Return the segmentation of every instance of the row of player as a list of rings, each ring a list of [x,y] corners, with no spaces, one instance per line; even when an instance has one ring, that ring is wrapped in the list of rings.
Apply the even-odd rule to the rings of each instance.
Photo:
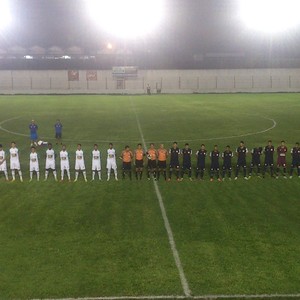
[[[159,180],[161,174],[165,180],[171,180],[172,174],[175,173],[177,180],[181,181],[186,173],[191,181],[192,179],[192,150],[187,142],[183,149],[178,148],[177,142],[174,142],[172,147],[167,151],[162,143],[157,150],[152,142],[149,149],[144,151],[141,144],[138,144],[136,149],[133,151],[126,145],[120,156],[122,163],[122,178],[124,179],[126,174],[132,179],[132,162],[134,162],[135,172],[136,179],[142,179],[145,157],[147,157],[147,176],[149,180],[152,174],[153,180]],[[242,140],[236,150],[237,162],[235,172],[235,179],[237,179],[241,168],[243,169],[243,175],[244,179],[250,179],[255,167],[257,176],[264,176],[269,167],[271,177],[278,178],[280,170],[282,169],[283,177],[286,178],[287,169],[286,157],[288,150],[283,140],[276,150],[277,156],[276,172],[274,176],[274,157],[275,149],[270,139],[265,147],[256,147],[251,150],[251,162],[248,177],[247,176],[247,167],[246,158],[248,150]],[[209,155],[211,163],[210,166],[210,179],[212,182],[215,177],[221,182],[220,169],[222,169],[222,177],[225,181],[226,174],[231,181],[232,169],[232,159],[234,155],[229,146],[221,153],[216,144],[213,150],[208,153],[203,143],[200,148],[196,153],[197,160],[196,173],[196,179],[203,180],[206,162],[206,157]],[[56,155],[51,143],[39,141],[40,146],[46,145],[48,147],[45,153],[45,179],[46,181],[51,170],[53,174],[56,181],[57,179],[56,166]],[[16,170],[22,182],[23,181],[20,163],[19,152],[15,142],[12,142],[9,151],[10,165],[12,181],[15,181]],[[110,180],[112,169],[116,180],[118,180],[117,171],[116,152],[111,142],[107,151],[107,161],[106,165],[107,173],[107,181]],[[85,181],[87,181],[85,164],[83,151],[79,143],[75,155],[75,181],[78,180],[79,172],[82,172]],[[60,161],[61,179],[64,180],[65,172],[70,182],[70,164],[69,155],[64,144],[59,154]],[[96,143],[92,152],[92,181],[97,173],[99,180],[101,180],[101,154]],[[39,159],[35,146],[32,146],[29,158],[30,180],[33,178],[33,173],[36,173],[38,181],[40,177],[39,164]],[[297,169],[297,174],[300,179],[300,151],[299,142],[291,149],[292,161],[290,171],[290,177],[291,179],[295,168]],[[0,147],[0,171],[4,172],[7,181],[8,175],[6,161],[6,155],[1,144]],[[167,178],[167,160],[170,156],[169,165],[169,175]],[[261,157],[263,153],[265,157],[263,166],[261,163]],[[223,161],[222,168],[220,168],[220,157]],[[182,155],[182,168],[180,168],[180,158]]]

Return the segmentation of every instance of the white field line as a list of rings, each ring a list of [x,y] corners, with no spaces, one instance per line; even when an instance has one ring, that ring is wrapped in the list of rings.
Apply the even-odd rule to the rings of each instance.
[[[239,138],[256,135],[260,134],[265,133],[273,129],[277,126],[277,122],[274,119],[263,116],[259,116],[257,117],[271,121],[273,124],[269,127],[265,129],[255,132],[243,133],[245,134],[226,136],[220,137],[202,138],[194,139],[176,140],[179,142],[188,142],[207,141],[218,140],[235,138]],[[2,125],[10,121],[15,120],[21,118],[19,117],[14,117],[0,122],[0,130],[15,135],[29,137],[29,134],[27,134],[11,131],[7,129],[2,127]],[[132,142],[136,143],[140,141],[136,140],[99,140],[99,143],[107,143],[111,142],[116,143],[125,143]],[[79,142],[77,141],[84,142],[94,143],[97,141],[95,140],[91,140],[79,139],[75,141],[76,140],[70,139],[65,139],[65,138],[62,140],[69,142]],[[174,141],[172,140],[166,140],[164,141],[152,141],[155,142],[161,142],[170,143]],[[51,140],[55,138],[51,137],[44,137],[40,137],[44,139]],[[252,116],[256,116],[258,115],[254,115]]]
[[[48,298],[42,300],[149,300],[153,299],[155,300],[172,299],[195,300],[206,300],[229,299],[291,299],[300,298],[300,293],[298,294],[257,294],[249,295],[245,294],[225,295],[209,295],[191,296],[169,295],[156,295],[150,296],[152,295],[144,296],[122,296],[100,297],[94,297],[72,298],[59,298],[51,299],[53,298],[46,299]]]
[[[156,194],[158,200],[166,231],[167,231],[169,242],[175,262],[176,265],[178,270],[181,282],[181,283],[185,296],[189,297],[191,295],[191,291],[190,291],[188,282],[185,275],[179,255],[178,251],[177,250],[176,245],[171,227],[167,216],[162,196],[157,183],[156,181],[153,181]],[[131,97],[131,105],[133,109],[135,116],[139,132],[142,140],[143,146],[146,151],[147,148],[146,143],[139,119],[133,102]]]

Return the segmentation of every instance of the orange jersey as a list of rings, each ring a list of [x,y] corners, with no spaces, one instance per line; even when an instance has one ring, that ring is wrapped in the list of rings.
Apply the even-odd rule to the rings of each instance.
[[[123,151],[122,154],[122,158],[123,162],[131,162],[133,155],[131,151]]]
[[[147,151],[149,158],[150,156],[150,160],[156,160],[157,158],[157,151],[155,149],[151,149],[151,148]]]
[[[144,155],[144,151],[141,149],[136,149],[135,152],[135,159],[138,160],[143,160]]]
[[[166,161],[168,152],[167,151],[166,149],[158,149],[158,160],[161,161]]]

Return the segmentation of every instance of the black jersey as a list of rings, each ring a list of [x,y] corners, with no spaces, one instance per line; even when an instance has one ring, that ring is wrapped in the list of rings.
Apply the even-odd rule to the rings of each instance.
[[[226,166],[231,166],[232,156],[233,158],[233,152],[231,151],[225,151],[222,153],[223,163]]]
[[[253,148],[251,152],[252,157],[252,161],[253,163],[257,163],[260,162],[260,158],[262,154],[262,147],[255,147],[257,148]]]
[[[189,149],[183,148],[181,152],[182,152],[183,160],[183,165],[191,165],[191,161],[192,149],[188,148]]]
[[[179,156],[181,152],[179,148],[172,148],[169,150],[170,156],[170,163],[173,164],[179,165]]]
[[[215,152],[215,150],[211,152],[210,151],[211,164],[211,168],[219,168],[219,161],[220,153],[217,149]]]
[[[197,165],[201,167],[205,167],[205,159],[207,154],[207,150],[203,150],[201,149],[199,150],[198,150],[196,154],[197,156]]]
[[[248,149],[244,146],[245,147],[238,147],[236,150],[236,152],[238,156],[238,163],[241,162],[245,162],[246,160],[246,154],[248,153]]]
[[[275,150],[274,146],[266,146],[264,149],[265,159],[265,163],[273,163],[274,152]]]
[[[298,163],[299,165],[300,161],[300,148],[298,147],[293,147],[291,150],[293,164]]]

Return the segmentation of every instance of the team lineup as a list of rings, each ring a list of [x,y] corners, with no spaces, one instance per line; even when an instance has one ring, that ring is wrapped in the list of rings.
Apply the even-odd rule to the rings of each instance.
[[[235,150],[235,154],[228,144],[223,152],[220,152],[216,144],[212,151],[208,152],[204,144],[195,153],[196,158],[195,179],[203,180],[206,168],[206,158],[210,157],[210,165],[209,176],[211,182],[216,178],[219,181],[224,181],[226,177],[231,181],[233,170],[234,172],[234,179],[237,180],[241,168],[243,172],[243,178],[249,180],[255,170],[256,176],[264,178],[267,170],[271,177],[278,178],[281,173],[283,178],[287,178],[287,164],[286,160],[288,149],[282,140],[276,150],[270,139],[265,147],[256,147],[251,150],[251,158],[250,167],[247,175],[247,154],[250,153],[242,140],[239,145]],[[124,180],[127,175],[132,181],[132,168],[138,181],[142,179],[145,163],[147,162],[146,168],[148,181],[149,179],[159,180],[161,175],[165,181],[171,181],[173,173],[178,181],[182,181],[186,173],[189,180],[193,181],[192,174],[193,169],[192,162],[193,151],[187,142],[182,150],[179,148],[177,142],[174,142],[171,148],[167,150],[162,143],[157,150],[152,142],[148,150],[144,150],[142,144],[138,144],[133,152],[127,144],[119,157],[122,161],[122,177]],[[36,145],[31,145],[29,157],[30,182],[33,180],[33,175],[36,174],[36,179],[40,181],[39,157],[37,151],[38,146],[42,147],[46,145],[45,158],[45,182],[48,178],[51,171],[55,180],[58,180],[56,169],[56,161],[57,155],[53,148],[52,143],[38,141]],[[14,182],[18,173],[21,182],[23,180],[20,161],[19,151],[15,142],[12,142],[8,157],[9,157],[12,180]],[[106,165],[107,175],[107,181],[109,181],[113,172],[115,180],[118,180],[117,163],[117,154],[111,142],[107,151]],[[60,168],[61,175],[59,180],[63,181],[66,175],[68,181],[71,181],[70,170],[70,158],[66,145],[62,145],[61,151],[59,152]],[[75,175],[74,182],[78,181],[79,173],[82,173],[84,179],[87,183],[87,177],[83,150],[81,144],[78,144],[75,153]],[[92,176],[91,180],[94,181],[97,175],[99,180],[101,180],[101,160],[102,156],[97,144],[94,144],[94,148],[91,152],[92,158]],[[291,179],[296,168],[297,175],[300,179],[300,147],[298,141],[290,151],[292,158],[289,174]],[[0,172],[3,172],[7,181],[9,180],[8,174],[6,153],[0,144]],[[237,158],[235,170],[233,168],[233,159],[235,155]],[[277,158],[276,165],[274,162],[274,156],[276,152]],[[264,163],[261,162],[261,155],[264,155]]]
[[[226,177],[231,181],[233,170],[233,157],[237,158],[234,177],[237,181],[239,174],[241,168],[243,172],[243,177],[246,181],[251,178],[254,170],[258,178],[264,177],[268,170],[271,177],[279,178],[281,172],[284,178],[287,178],[287,163],[286,159],[288,150],[283,140],[276,150],[270,139],[265,147],[254,147],[251,151],[251,161],[247,175],[247,156],[249,151],[242,140],[234,153],[228,144],[222,153],[216,144],[209,153],[203,143],[195,154],[196,158],[195,179],[203,180],[206,168],[206,158],[210,157],[209,177],[212,182],[215,178],[219,181],[224,181]],[[132,168],[137,180],[141,180],[143,176],[145,161],[147,161],[146,169],[147,173],[147,179],[159,180],[162,176],[165,181],[171,181],[173,174],[176,176],[177,181],[182,181],[186,173],[189,180],[193,182],[192,173],[193,168],[192,163],[193,152],[188,143],[186,143],[183,149],[179,148],[177,142],[174,142],[171,148],[167,150],[164,146],[164,144],[160,144],[158,149],[155,148],[155,144],[151,143],[149,149],[143,149],[142,144],[139,143],[133,152],[127,144],[119,157],[122,161],[122,177],[124,180],[127,175],[132,181]],[[32,181],[34,173],[38,182],[40,179],[39,156],[37,152],[37,147],[47,147],[45,154],[45,174],[44,181],[48,179],[50,172],[52,173],[55,181],[58,181],[56,166],[57,155],[52,144],[44,141],[38,140],[38,127],[33,119],[29,125],[31,146],[31,150],[29,156],[29,163],[30,181]],[[56,145],[61,145],[62,147],[59,153],[60,167],[60,180],[64,182],[65,174],[68,181],[71,181],[70,168],[70,157],[66,147],[67,146],[62,144],[62,123],[58,119],[54,125],[55,133]],[[12,181],[15,181],[17,173],[21,181],[23,181],[19,152],[15,142],[12,142],[9,151],[10,166]],[[111,142],[107,151],[107,160],[106,164],[107,178],[107,182],[114,175],[115,180],[118,180],[117,164],[117,154]],[[82,173],[84,180],[88,181],[87,177],[83,149],[81,144],[78,144],[75,153],[75,175],[74,182],[78,181],[79,173]],[[97,175],[99,180],[102,180],[101,173],[101,154],[97,144],[95,144],[91,152],[92,162],[92,176],[91,180],[94,181]],[[291,150],[292,160],[288,177],[292,178],[295,168],[297,171],[297,175],[300,179],[300,147],[298,141]],[[9,180],[7,166],[6,154],[1,144],[0,146],[0,172],[3,172],[7,181]],[[276,152],[277,158],[276,165],[274,162],[274,156]],[[261,162],[261,155],[264,155],[264,163]],[[167,168],[167,160],[170,164]]]

